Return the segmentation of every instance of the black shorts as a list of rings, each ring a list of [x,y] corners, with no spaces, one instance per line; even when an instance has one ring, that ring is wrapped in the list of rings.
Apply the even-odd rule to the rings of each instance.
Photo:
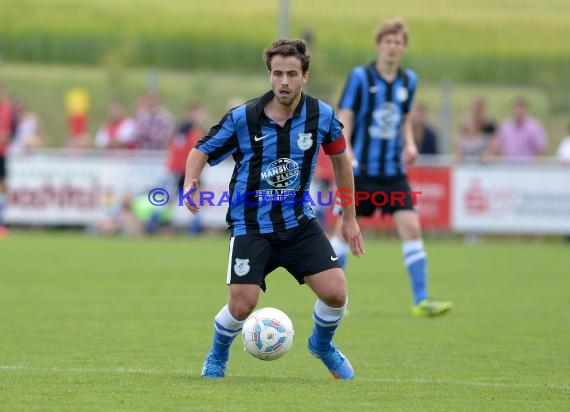
[[[292,229],[266,234],[247,234],[230,238],[230,245],[227,274],[227,284],[255,284],[260,286],[262,290],[266,290],[265,277],[278,267],[284,267],[300,284],[304,284],[304,277],[316,274],[332,268],[340,268],[337,257],[328,239],[316,219],[311,219],[300,226]]]
[[[376,209],[380,209],[383,214],[392,214],[400,210],[414,210],[414,200],[411,194],[411,189],[406,176],[402,176],[387,178],[380,178],[360,176],[355,176],[355,196],[359,196],[361,199],[355,199],[355,207],[357,216],[369,216],[373,215]],[[366,192],[371,196],[367,199],[364,199],[365,195],[359,195],[358,192]]]
[[[4,155],[0,155],[0,180],[4,180],[6,176],[6,164],[5,157]]]

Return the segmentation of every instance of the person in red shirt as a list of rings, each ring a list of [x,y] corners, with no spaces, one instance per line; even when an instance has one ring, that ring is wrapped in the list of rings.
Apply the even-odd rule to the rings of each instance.
[[[205,126],[207,118],[207,113],[201,101],[190,101],[187,106],[184,119],[181,121],[168,145],[167,167],[169,175],[169,180],[176,190],[183,190],[184,184],[187,158],[190,152],[194,147],[200,138],[202,138],[205,132]],[[194,235],[202,231],[202,224],[200,220],[195,218],[191,220],[187,228],[189,234]]]
[[[167,167],[170,174],[178,188],[183,188],[188,155],[199,139],[203,136],[204,132],[203,126],[207,116],[205,109],[202,103],[198,101],[193,101],[187,105],[185,117],[181,122],[169,143],[168,150],[168,154]]]

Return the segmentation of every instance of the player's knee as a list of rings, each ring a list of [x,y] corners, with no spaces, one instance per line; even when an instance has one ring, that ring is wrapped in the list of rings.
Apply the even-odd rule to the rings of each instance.
[[[347,297],[346,293],[340,293],[338,294],[333,296],[333,300],[330,302],[329,306],[339,308],[345,305],[347,301]]]
[[[347,301],[347,296],[346,289],[344,285],[337,287],[329,292],[325,297],[321,298],[328,306],[335,307],[341,307],[345,305]]]
[[[232,316],[237,320],[243,320],[247,318],[253,311],[255,309],[256,303],[254,300],[242,299],[243,300],[231,302],[229,305],[229,309]]]

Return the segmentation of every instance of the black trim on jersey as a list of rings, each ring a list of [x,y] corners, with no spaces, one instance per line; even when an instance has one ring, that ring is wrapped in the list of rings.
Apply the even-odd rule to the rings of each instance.
[[[238,147],[238,142],[237,133],[234,132],[224,144],[216,149],[211,153],[210,153],[209,157],[211,157],[214,159],[221,157],[225,154],[230,152],[236,148]]]
[[[356,96],[355,94],[354,103],[350,109],[354,114],[354,118],[359,113],[362,102],[362,87],[357,87]],[[339,109],[343,109],[340,106],[344,100],[347,93],[348,87],[350,81],[351,75],[348,76],[341,98],[339,101]],[[355,128],[353,128],[351,136],[346,136],[350,141],[351,144],[354,144],[354,138],[355,134],[354,132]]]
[[[291,157],[290,149],[291,139],[291,129],[292,117],[286,121],[284,126],[282,127],[277,124],[275,124],[277,131],[277,140],[276,159],[287,158]],[[273,226],[273,231],[281,231],[286,229],[283,216],[283,209],[281,201],[277,202],[274,202],[272,208],[270,209],[269,216]]]
[[[222,118],[219,123],[211,127],[209,131],[202,138],[197,141],[194,147],[197,148],[202,144],[206,142],[219,132],[225,122],[230,115],[228,111]]]
[[[367,80],[367,88],[369,100],[368,103],[368,108],[364,120],[364,146],[362,152],[362,162],[360,163],[360,167],[367,175],[368,153],[370,140],[369,131],[371,124],[375,103],[376,93],[378,89],[375,82],[373,70],[376,70],[374,61],[368,66],[367,66],[365,71]]]
[[[260,117],[258,113],[258,108],[262,99],[250,101],[245,107],[246,115],[246,120],[249,133],[249,140],[253,154],[250,159],[247,183],[246,188],[246,192],[248,192],[247,202],[244,202],[244,220],[249,224],[255,225],[246,228],[247,233],[251,230],[258,233],[260,228],[257,215],[258,209],[258,200],[255,196],[255,193],[260,187],[263,152],[263,141],[255,141],[254,136],[262,136],[260,121]],[[240,196],[244,196],[243,192]]]
[[[386,163],[388,140],[384,138],[380,142],[380,155],[379,164],[380,176],[384,177],[386,174]],[[390,82],[385,84],[386,88],[384,102],[393,102],[393,86],[394,82]]]
[[[242,162],[244,155],[239,146],[236,152],[234,152],[233,157],[235,164],[233,172],[230,181],[228,190],[229,194],[228,194],[230,201],[232,201],[235,188],[237,181],[238,172]],[[226,216],[226,222],[230,222],[231,218],[230,207],[229,206]]]
[[[260,120],[265,118],[264,111],[265,106],[273,99],[274,95],[273,91],[271,90],[264,94],[264,95],[254,101],[257,101],[257,114]],[[300,95],[301,96],[299,102],[294,111],[293,116],[294,117],[300,114],[306,98],[305,92],[301,92]]]
[[[309,186],[311,176],[312,164],[312,160],[315,156],[315,152],[319,149],[317,142],[318,136],[314,135],[318,132],[319,120],[320,116],[319,103],[317,99],[311,96],[307,96],[306,101],[306,113],[304,133],[312,133],[313,143],[309,149],[305,150],[302,163],[303,167],[301,171],[299,190],[296,194],[296,200],[294,208],[295,217],[299,220],[303,215],[303,205],[300,203],[304,195],[304,189]]]
[[[409,107],[411,99],[411,94],[409,88],[409,78],[407,72],[399,66],[398,70],[398,74],[402,79],[403,86],[408,92],[406,100],[402,104],[402,116],[406,115],[409,111],[410,107]],[[396,150],[394,156],[394,161],[396,168],[397,174],[401,176],[401,150]],[[402,146],[405,145],[405,137],[402,133]]]
[[[360,110],[362,103],[362,88],[358,86],[355,98],[355,101],[352,110],[354,114],[353,119],[356,119],[356,117]],[[353,146],[355,141],[355,131],[356,129],[353,124],[351,135],[352,136],[348,136],[351,146]]]
[[[411,93],[409,89],[409,79],[408,75],[406,71],[400,67],[398,69],[398,76],[402,77],[403,86],[406,90],[408,92],[406,100],[402,105],[403,111],[404,113],[408,113],[410,109]]]

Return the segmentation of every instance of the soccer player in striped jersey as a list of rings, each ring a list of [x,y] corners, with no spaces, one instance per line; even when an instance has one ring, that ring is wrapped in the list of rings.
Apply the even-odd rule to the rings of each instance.
[[[266,290],[266,276],[278,267],[284,267],[301,284],[306,283],[318,297],[313,310],[314,327],[308,342],[309,351],[322,361],[336,379],[352,379],[354,373],[349,361],[331,340],[346,311],[347,297],[345,278],[333,249],[313,214],[307,197],[320,145],[330,157],[338,186],[353,190],[353,174],[339,120],[331,107],[319,100],[302,92],[303,86],[307,82],[310,56],[304,41],[283,39],[270,44],[264,53],[272,89],[262,96],[231,110],[197,144],[188,157],[184,192],[192,192],[185,200],[186,207],[194,214],[199,212],[198,179],[206,163],[214,166],[231,155],[235,161],[235,168],[229,185],[227,222],[231,233],[226,281],[229,286],[229,301],[214,318],[214,335],[210,351],[204,363],[202,376],[210,378],[224,378],[231,343],[242,327],[244,321],[256,306],[261,289]],[[355,216],[353,202],[345,202],[341,233],[355,256],[363,254],[363,241]]]
[[[420,316],[438,316],[452,309],[452,303],[430,300],[427,291],[427,257],[423,243],[418,213],[414,209],[406,172],[406,165],[414,162],[418,153],[414,139],[409,113],[417,87],[417,76],[412,70],[400,68],[400,58],[407,48],[408,30],[401,18],[382,23],[375,34],[378,58],[370,64],[354,68],[349,76],[339,103],[339,117],[345,127],[344,132],[348,139],[347,150],[353,161],[356,191],[371,194],[368,200],[357,200],[356,208],[357,216],[371,216],[378,207],[383,213],[392,214],[401,240],[404,262],[408,271],[414,297],[413,314]],[[331,241],[342,266],[345,265],[348,246],[337,230]],[[396,193],[407,194],[401,203],[394,197]],[[386,197],[371,195],[378,192],[386,193]]]

